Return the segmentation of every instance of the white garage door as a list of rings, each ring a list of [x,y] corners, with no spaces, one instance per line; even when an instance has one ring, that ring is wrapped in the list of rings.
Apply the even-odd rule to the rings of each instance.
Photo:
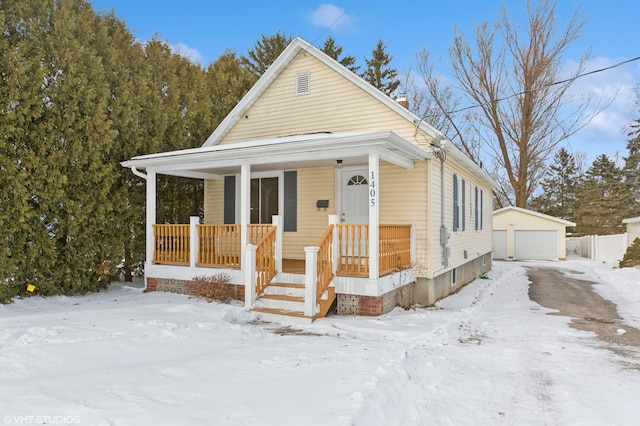
[[[493,256],[492,254],[493,259],[503,260],[507,258],[507,230],[494,230],[493,233]]]
[[[514,252],[514,257],[519,260],[558,260],[558,236],[556,230],[515,230]]]

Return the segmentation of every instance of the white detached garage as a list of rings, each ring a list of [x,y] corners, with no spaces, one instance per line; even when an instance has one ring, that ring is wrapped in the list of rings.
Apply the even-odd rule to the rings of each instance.
[[[539,260],[564,260],[566,256],[566,228],[577,224],[568,221],[537,212],[517,207],[507,207],[493,212],[493,259]]]

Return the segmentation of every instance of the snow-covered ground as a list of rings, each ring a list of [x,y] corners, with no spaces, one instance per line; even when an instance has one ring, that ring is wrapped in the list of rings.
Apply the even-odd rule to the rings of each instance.
[[[600,282],[596,291],[619,305],[620,314],[628,325],[640,327],[640,269],[617,270],[585,260],[572,260],[560,263],[496,263],[488,279],[479,279],[431,309],[397,310],[378,318],[331,316],[308,325],[288,328],[257,322],[242,306],[208,303],[181,295],[162,293],[143,294],[139,288],[114,284],[107,292],[81,297],[19,300],[0,309],[0,424],[170,425],[637,425],[640,418],[640,357],[635,350],[626,359],[597,340],[592,333],[571,329],[568,318],[545,314],[550,311],[529,300],[525,266],[545,265],[583,273],[576,277]]]

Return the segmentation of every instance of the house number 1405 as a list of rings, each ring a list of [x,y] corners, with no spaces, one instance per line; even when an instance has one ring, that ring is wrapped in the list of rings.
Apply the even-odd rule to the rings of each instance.
[[[375,172],[372,171],[371,174],[369,187],[370,187],[369,191],[370,201],[370,206],[372,207],[376,205],[376,187]]]

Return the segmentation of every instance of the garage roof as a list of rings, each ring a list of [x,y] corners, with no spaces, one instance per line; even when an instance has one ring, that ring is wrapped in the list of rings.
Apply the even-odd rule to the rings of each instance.
[[[526,209],[512,206],[510,206],[494,211],[493,214],[495,216],[501,213],[509,211],[515,211],[545,219],[569,226],[576,226],[576,223],[541,213]]]

